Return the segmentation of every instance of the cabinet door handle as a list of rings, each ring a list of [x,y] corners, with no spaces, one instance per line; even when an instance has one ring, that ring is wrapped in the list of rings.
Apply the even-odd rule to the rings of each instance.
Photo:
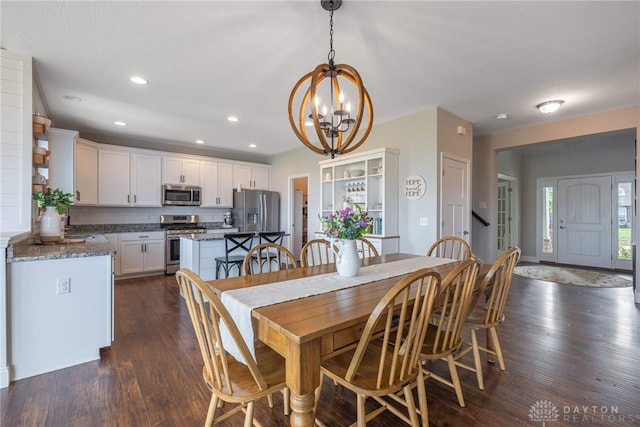
[[[141,244],[141,252],[144,252],[144,244]]]
[[[130,203],[130,195],[128,195],[127,198],[127,203]]]
[[[76,191],[76,200],[79,201],[80,201],[80,193],[77,189]]]

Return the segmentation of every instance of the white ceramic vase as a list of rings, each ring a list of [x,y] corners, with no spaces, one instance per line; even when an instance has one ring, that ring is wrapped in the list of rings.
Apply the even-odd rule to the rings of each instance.
[[[55,206],[47,206],[44,213],[40,219],[40,238],[42,242],[58,241],[62,239],[61,228],[61,220],[59,215]]]
[[[339,275],[345,277],[352,277],[357,276],[360,266],[360,259],[357,252],[356,241],[351,239],[344,239],[340,240],[334,240],[331,245],[335,255],[336,268]]]

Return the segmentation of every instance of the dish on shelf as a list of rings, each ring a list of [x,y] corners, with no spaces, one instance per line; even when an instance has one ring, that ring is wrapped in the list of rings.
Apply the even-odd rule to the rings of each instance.
[[[353,177],[358,177],[363,176],[365,171],[362,169],[351,169],[350,172],[350,176]]]

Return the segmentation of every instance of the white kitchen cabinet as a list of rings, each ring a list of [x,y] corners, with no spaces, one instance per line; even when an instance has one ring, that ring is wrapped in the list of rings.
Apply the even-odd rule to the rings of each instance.
[[[366,237],[373,242],[380,253],[388,253],[397,252],[399,248],[398,235],[398,151],[386,148],[382,148],[359,153],[341,156],[336,159],[320,161],[321,199],[322,215],[326,217],[330,213],[348,206],[354,207],[358,204],[373,220],[373,230]]]
[[[98,151],[98,185],[99,205],[108,206],[128,206],[131,204],[130,195],[130,153],[126,151],[114,149],[106,149],[100,148]]]
[[[233,165],[230,163],[202,161],[200,169],[201,177],[200,181],[202,189],[201,198],[201,207],[208,207],[229,208],[233,207]]]
[[[116,233],[108,233],[103,235],[116,252],[113,259],[114,263],[113,268],[115,277],[120,275],[120,263],[119,240],[119,235]]]
[[[240,187],[243,189],[253,189],[270,190],[270,167],[265,165],[234,164],[233,169],[233,181],[234,187]]]
[[[162,169],[162,183],[165,184],[194,185],[195,186],[200,185],[200,160],[188,157],[176,156],[163,156]]]
[[[120,233],[118,237],[119,239],[120,265],[120,274],[123,275],[165,270],[165,253],[166,241],[164,232],[142,232],[140,233]]]
[[[9,330],[11,342],[10,355],[12,381],[100,359],[100,348],[111,346],[112,341],[113,309],[112,255],[16,262],[9,264],[10,273]],[[61,290],[60,282],[68,283],[67,291]]]
[[[100,148],[98,152],[98,193],[99,197],[98,204],[104,206],[121,206],[158,207],[162,206],[161,197],[161,160],[160,155],[146,154],[113,148],[104,149]]]
[[[75,147],[75,175],[74,179],[75,185],[75,200],[74,205],[79,206],[94,206],[98,204],[98,151],[97,146],[93,142],[78,138]]]
[[[54,188],[59,188],[65,192],[74,194],[74,206],[95,206],[98,202],[97,196],[98,192],[98,162],[97,147],[95,143],[78,137],[78,132],[64,129],[49,128],[47,145],[51,152],[48,171],[49,187]]]
[[[131,153],[131,197],[132,195],[131,205],[141,207],[158,207],[162,205],[161,164],[161,159],[160,155],[150,154]]]

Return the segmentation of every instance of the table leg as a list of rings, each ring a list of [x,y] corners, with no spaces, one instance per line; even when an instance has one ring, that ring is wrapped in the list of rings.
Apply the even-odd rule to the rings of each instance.
[[[286,360],[286,380],[291,392],[291,410],[290,425],[297,427],[312,427],[315,423],[314,405],[315,401],[315,389],[319,386],[320,372],[321,340],[320,339],[305,343],[298,343],[288,339],[287,345]]]

